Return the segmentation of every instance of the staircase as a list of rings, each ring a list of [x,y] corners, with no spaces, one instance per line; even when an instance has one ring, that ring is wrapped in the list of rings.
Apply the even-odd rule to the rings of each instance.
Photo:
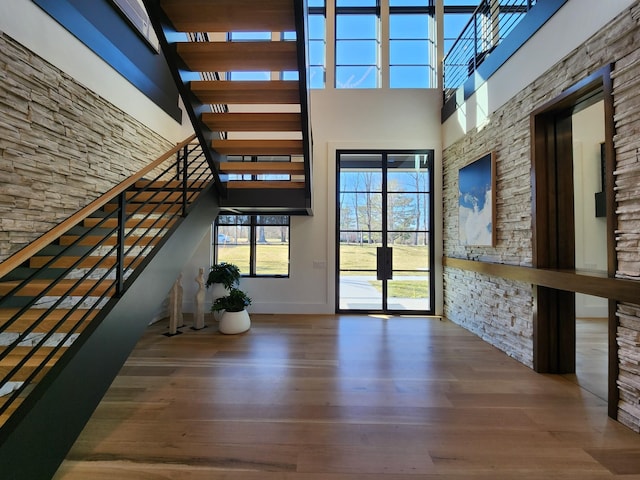
[[[143,0],[147,9],[199,140],[215,173],[219,188],[221,210],[247,214],[276,213],[311,215],[311,140],[309,122],[306,53],[306,2],[302,0]],[[262,40],[236,41],[232,37],[243,32],[261,32]],[[234,80],[244,72],[261,72],[265,80]]]
[[[203,152],[193,136],[105,194],[35,241],[0,264],[0,470],[2,478],[49,478],[67,451],[147,325],[151,314],[166,295],[184,265],[218,213],[212,182],[213,175]],[[20,471],[20,476],[11,476],[12,471]]]

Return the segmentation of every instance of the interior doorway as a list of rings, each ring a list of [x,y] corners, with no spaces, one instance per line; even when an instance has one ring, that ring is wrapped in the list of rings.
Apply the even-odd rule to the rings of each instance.
[[[610,67],[606,66],[532,113],[533,255],[533,267],[574,271],[592,270],[606,276],[615,275],[613,183],[613,100],[611,93]],[[534,368],[537,372],[568,374],[576,374],[576,313],[587,304],[568,284],[566,289],[561,290],[540,286],[535,287],[534,348]],[[615,342],[615,304],[604,299],[606,303],[607,329],[607,396],[610,416],[615,416],[617,401],[617,350]],[[600,120],[594,127],[601,130],[601,136],[573,129],[582,123],[585,115],[597,116]],[[591,177],[586,173],[582,149],[597,149],[594,163],[587,167],[596,171]],[[600,205],[590,186],[594,181],[601,187]],[[587,251],[597,243],[601,251],[596,255]],[[590,229],[594,225],[599,228],[598,238]]]
[[[573,113],[572,119],[575,235],[575,267],[577,271],[585,271],[607,275],[607,248],[606,227],[604,157],[605,126],[604,100],[600,100]],[[576,293],[576,365],[575,374],[571,374],[569,378],[591,393],[605,400],[607,399],[607,333],[608,303],[607,299]]]
[[[336,301],[336,312],[403,313],[434,314],[433,251],[433,177],[432,172],[433,150],[415,151],[338,151],[337,156]]]

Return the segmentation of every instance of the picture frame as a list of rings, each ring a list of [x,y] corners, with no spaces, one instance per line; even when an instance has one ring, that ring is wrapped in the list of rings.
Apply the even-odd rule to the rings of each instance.
[[[488,152],[458,170],[458,201],[459,241],[462,246],[480,246],[491,247],[495,246],[495,228],[496,210],[495,197],[496,191],[495,156],[494,152]]]

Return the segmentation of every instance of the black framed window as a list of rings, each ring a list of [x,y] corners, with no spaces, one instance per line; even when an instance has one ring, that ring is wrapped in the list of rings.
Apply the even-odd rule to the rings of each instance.
[[[335,37],[335,88],[378,88],[380,84],[380,9],[377,0],[336,0]]]
[[[285,215],[219,215],[214,225],[213,232],[213,241],[214,263],[226,262],[235,264],[239,267],[242,275],[249,277],[289,277],[290,267],[290,217]]]
[[[430,31],[430,27],[433,23],[434,8],[430,7],[427,0],[390,0],[389,30],[389,62],[390,88],[428,88],[432,86],[435,73],[433,57],[435,53],[434,32]]]

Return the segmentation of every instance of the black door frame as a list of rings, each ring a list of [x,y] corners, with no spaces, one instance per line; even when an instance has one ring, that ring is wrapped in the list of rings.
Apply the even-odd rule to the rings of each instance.
[[[435,226],[434,213],[434,149],[338,149],[336,153],[336,199],[335,246],[335,313],[347,313],[356,312],[361,313],[423,315],[433,315],[435,311],[435,259],[434,230]],[[373,310],[346,310],[340,308],[340,200],[340,157],[344,154],[369,154],[382,156],[382,178],[383,210],[382,214],[383,248],[388,248],[386,233],[387,229],[387,212],[386,208],[387,186],[387,157],[395,155],[426,155],[428,163],[427,167],[429,174],[429,220],[428,224],[429,262],[429,310],[393,310],[388,308],[386,281],[383,281],[383,290],[382,294],[383,300],[382,308]],[[382,263],[389,267],[391,260],[386,263],[383,258]]]

